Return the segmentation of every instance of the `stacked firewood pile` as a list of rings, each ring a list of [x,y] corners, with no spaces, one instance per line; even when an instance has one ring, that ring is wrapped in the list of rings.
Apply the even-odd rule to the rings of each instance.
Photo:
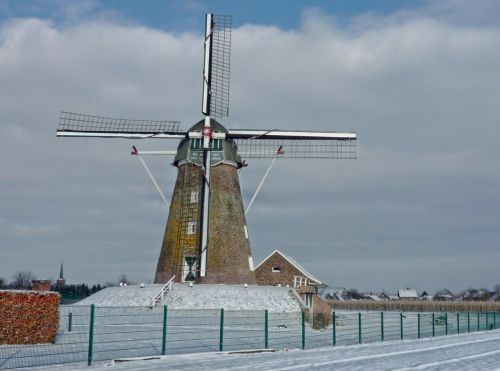
[[[46,292],[11,290],[0,290],[0,344],[30,344],[53,343],[57,334],[59,321],[59,310],[60,298],[58,293],[52,292]]]

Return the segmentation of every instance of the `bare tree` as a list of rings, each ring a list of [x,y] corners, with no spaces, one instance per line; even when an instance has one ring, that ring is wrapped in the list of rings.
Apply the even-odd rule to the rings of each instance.
[[[32,280],[36,279],[32,272],[22,271],[18,271],[18,272],[14,274],[11,286],[14,289],[27,289],[31,288]]]
[[[130,283],[127,278],[127,275],[122,273],[119,277],[118,281],[119,283],[128,284]]]
[[[495,293],[500,293],[500,284],[496,284],[494,287]]]
[[[7,283],[4,278],[0,277],[0,289],[3,289],[7,287]]]

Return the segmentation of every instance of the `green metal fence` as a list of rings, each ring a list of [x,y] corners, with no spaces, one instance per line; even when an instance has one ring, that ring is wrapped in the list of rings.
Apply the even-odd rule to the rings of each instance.
[[[94,362],[126,357],[153,356],[188,353],[272,348],[277,349],[291,348],[306,349],[317,347],[356,344],[384,341],[414,339],[496,329],[500,327],[500,313],[467,313],[361,312],[340,311],[331,313],[335,324],[320,330],[314,330],[304,313],[276,313],[267,311],[205,310],[171,310],[165,306],[152,309],[147,307],[101,307],[72,305],[61,307],[58,334],[54,343],[30,345],[0,345],[0,368],[13,368],[77,362],[90,365]]]

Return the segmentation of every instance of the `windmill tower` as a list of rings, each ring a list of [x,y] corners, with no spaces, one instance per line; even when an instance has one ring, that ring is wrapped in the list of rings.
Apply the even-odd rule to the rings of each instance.
[[[186,131],[179,130],[179,122],[171,121],[128,120],[61,112],[57,135],[64,137],[116,137],[134,139],[161,138],[181,140],[176,151],[137,151],[134,146],[133,155],[154,154],[175,154],[173,165],[179,169],[171,200],[169,214],[155,277],[155,283],[164,283],[174,277],[176,282],[193,281],[205,283],[255,283],[255,276],[238,175],[238,170],[244,166],[243,158],[305,158],[354,159],[356,155],[356,134],[351,132],[331,132],[228,129],[214,119],[228,116],[231,33],[231,16],[206,14],[205,31],[202,114],[204,118]]]

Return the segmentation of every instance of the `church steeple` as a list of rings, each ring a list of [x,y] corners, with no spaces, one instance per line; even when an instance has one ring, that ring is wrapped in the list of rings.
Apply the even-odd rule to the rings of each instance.
[[[65,281],[63,271],[63,263],[61,259],[61,261],[60,272],[59,277],[56,282],[56,286],[59,287],[64,287],[65,285]]]

